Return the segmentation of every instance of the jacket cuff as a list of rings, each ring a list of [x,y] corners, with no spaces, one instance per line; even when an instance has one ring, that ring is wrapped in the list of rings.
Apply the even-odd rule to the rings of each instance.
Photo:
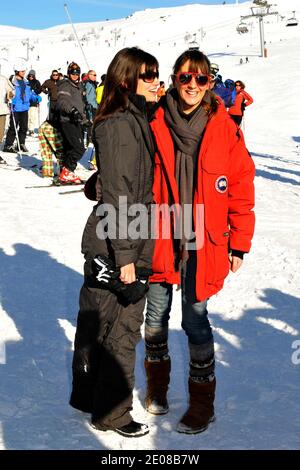
[[[242,260],[243,260],[244,254],[248,252],[245,252],[240,250],[230,249],[231,255],[239,258]]]
[[[115,250],[114,255],[115,253],[115,258],[116,266],[118,267],[122,267],[132,263],[136,264],[137,260],[137,254],[136,250]]]

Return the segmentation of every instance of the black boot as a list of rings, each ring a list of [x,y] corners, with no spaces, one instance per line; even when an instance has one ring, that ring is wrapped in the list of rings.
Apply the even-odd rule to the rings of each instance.
[[[25,144],[20,144],[20,149],[24,152],[26,153],[29,152],[29,151],[26,146]]]
[[[149,433],[149,429],[147,425],[145,424],[139,423],[132,420],[130,423],[119,428],[116,428],[115,431],[119,434],[126,437],[140,437],[145,435]]]
[[[10,146],[4,146],[4,147],[2,151],[4,152],[13,153],[17,153],[18,150],[12,145]]]

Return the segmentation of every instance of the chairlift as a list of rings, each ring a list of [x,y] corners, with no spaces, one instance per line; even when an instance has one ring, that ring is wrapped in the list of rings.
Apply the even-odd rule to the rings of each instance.
[[[293,17],[288,19],[286,25],[287,26],[297,26],[299,22],[298,21],[295,16],[295,11],[293,11],[294,16]]]
[[[192,41],[188,43],[188,47],[189,45],[188,49],[191,50],[198,50],[199,52],[200,48],[199,44],[195,41]]]
[[[245,23],[241,22],[237,27],[236,29],[239,34],[249,33],[247,32],[249,32],[248,25]]]

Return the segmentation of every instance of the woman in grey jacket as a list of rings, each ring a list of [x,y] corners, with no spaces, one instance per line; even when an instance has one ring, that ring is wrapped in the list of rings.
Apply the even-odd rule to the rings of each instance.
[[[93,135],[102,196],[101,200],[88,219],[83,235],[82,250],[85,256],[84,282],[80,295],[80,308],[78,316],[73,363],[73,386],[70,403],[74,407],[92,414],[92,425],[102,431],[113,430],[127,437],[137,437],[148,433],[148,426],[135,422],[130,414],[132,407],[132,392],[134,383],[135,347],[140,338],[140,327],[142,323],[146,289],[141,276],[150,273],[153,245],[150,235],[150,208],[152,197],[154,145],[146,113],[146,102],[155,102],[158,85],[158,62],[153,56],[137,48],[127,48],[118,52],[108,68],[105,90],[95,121]],[[136,225],[135,211],[141,211],[140,223]],[[140,234],[135,230],[140,226]]]

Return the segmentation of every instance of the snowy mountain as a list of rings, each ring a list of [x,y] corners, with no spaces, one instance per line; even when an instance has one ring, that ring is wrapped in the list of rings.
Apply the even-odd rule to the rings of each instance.
[[[246,110],[244,129],[247,145],[257,166],[256,189],[256,206],[257,224],[253,247],[240,272],[230,275],[223,290],[208,303],[217,345],[217,420],[204,434],[193,436],[178,435],[174,429],[186,406],[187,394],[188,356],[186,338],[180,326],[180,293],[176,293],[171,317],[170,346],[173,364],[170,392],[170,412],[162,417],[148,416],[143,407],[145,380],[143,369],[143,344],[138,345],[134,417],[151,425],[148,436],[135,440],[127,439],[113,433],[96,432],[89,425],[89,416],[72,409],[68,404],[71,376],[72,345],[75,329],[83,261],[80,249],[81,234],[92,205],[81,192],[63,195],[67,188],[27,188],[46,183],[30,169],[18,171],[0,170],[0,213],[1,221],[0,244],[0,449],[192,449],[300,449],[299,417],[300,329],[299,215],[300,189],[300,106],[298,88],[300,81],[300,26],[285,27],[294,9],[299,20],[298,0],[278,0],[271,10],[277,13],[264,18],[267,58],[260,57],[258,19],[245,19],[249,32],[241,35],[236,30],[242,16],[249,16],[252,2],[235,5],[196,5],[140,11],[125,19],[75,25],[89,66],[102,75],[117,49],[137,45],[158,56],[162,80],[168,81],[174,59],[193,41],[197,41],[213,62],[218,62],[223,77],[243,80],[255,103]],[[29,46],[28,68],[35,68],[40,81],[46,79],[53,68],[60,67],[65,73],[67,61],[75,60],[87,68],[69,25],[60,25],[46,30],[32,31],[0,25],[0,55],[1,73],[11,75],[14,61],[19,57],[27,57],[27,38]],[[23,164],[39,163],[39,156],[23,157]],[[28,139],[26,143],[32,152],[39,149],[36,141]],[[8,156],[9,163],[19,163],[19,157]],[[46,114],[46,100],[44,96],[41,119]],[[81,172],[88,161],[83,158]]]

